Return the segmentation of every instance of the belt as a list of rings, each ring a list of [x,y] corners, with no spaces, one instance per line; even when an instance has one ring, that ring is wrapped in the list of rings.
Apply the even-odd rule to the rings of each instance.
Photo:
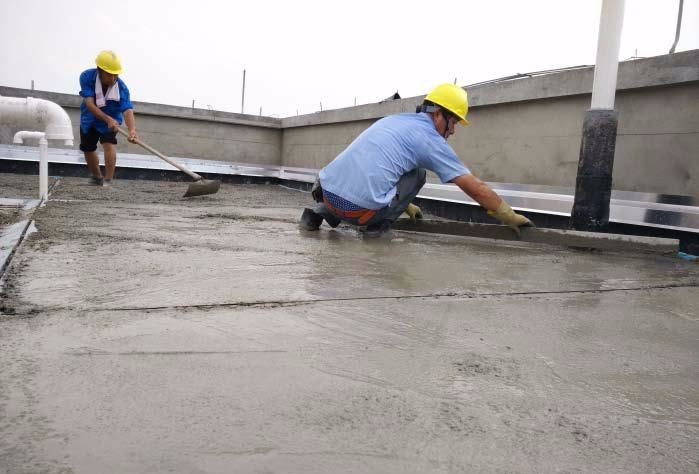
[[[365,209],[361,209],[349,211],[342,210],[334,207],[328,200],[324,195],[323,200],[326,205],[331,212],[337,216],[341,218],[349,218],[358,220],[358,224],[363,225],[368,221],[376,214],[376,210]]]

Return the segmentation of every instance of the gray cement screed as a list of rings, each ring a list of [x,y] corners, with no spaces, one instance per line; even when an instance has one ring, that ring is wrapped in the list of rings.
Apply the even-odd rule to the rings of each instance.
[[[36,230],[15,253],[0,300],[0,473],[182,472],[187,473],[269,472],[299,473],[434,472],[542,473],[551,472],[696,472],[699,468],[699,266],[666,256],[585,252],[536,244],[397,232],[369,241],[347,228],[309,233],[298,230],[296,220],[310,196],[276,186],[223,186],[217,195],[182,201],[180,183],[117,181],[112,189],[89,188],[83,179],[61,179],[47,206],[34,211]],[[28,177],[0,175],[0,198],[13,185]]]

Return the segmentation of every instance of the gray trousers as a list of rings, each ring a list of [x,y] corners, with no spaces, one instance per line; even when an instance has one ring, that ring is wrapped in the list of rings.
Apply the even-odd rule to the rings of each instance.
[[[387,206],[378,210],[374,216],[362,225],[368,226],[378,224],[384,221],[395,222],[406,209],[419,192],[426,182],[426,171],[422,168],[418,168],[400,177],[397,186],[397,191],[395,196]],[[324,218],[328,223],[334,227],[342,220],[350,224],[359,226],[358,218],[350,218],[340,217],[334,214],[323,202],[317,204],[313,207],[313,211]]]

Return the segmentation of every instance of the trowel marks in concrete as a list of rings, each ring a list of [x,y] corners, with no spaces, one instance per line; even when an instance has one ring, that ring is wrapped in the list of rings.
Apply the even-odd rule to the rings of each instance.
[[[28,238],[13,261],[2,301],[0,329],[0,463],[7,472],[338,472],[508,472],[529,473],[552,472],[693,472],[699,463],[699,391],[698,266],[663,256],[580,252],[535,244],[396,232],[384,239],[362,240],[348,231],[299,232],[295,222],[308,196],[270,186],[223,186],[217,195],[196,202],[165,199],[171,191],[163,183],[119,182],[108,196],[67,178],[57,190],[64,202],[53,201],[35,213],[38,232]]]

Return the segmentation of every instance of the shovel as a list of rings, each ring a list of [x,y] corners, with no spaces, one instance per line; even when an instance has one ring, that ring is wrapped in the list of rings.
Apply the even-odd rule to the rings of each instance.
[[[219,190],[221,182],[217,180],[207,180],[187,168],[183,165],[177,163],[137,138],[133,142],[139,145],[145,149],[173,166],[190,176],[195,182],[191,183],[183,197],[187,197],[214,194]],[[128,138],[129,133],[120,127],[118,131]]]

